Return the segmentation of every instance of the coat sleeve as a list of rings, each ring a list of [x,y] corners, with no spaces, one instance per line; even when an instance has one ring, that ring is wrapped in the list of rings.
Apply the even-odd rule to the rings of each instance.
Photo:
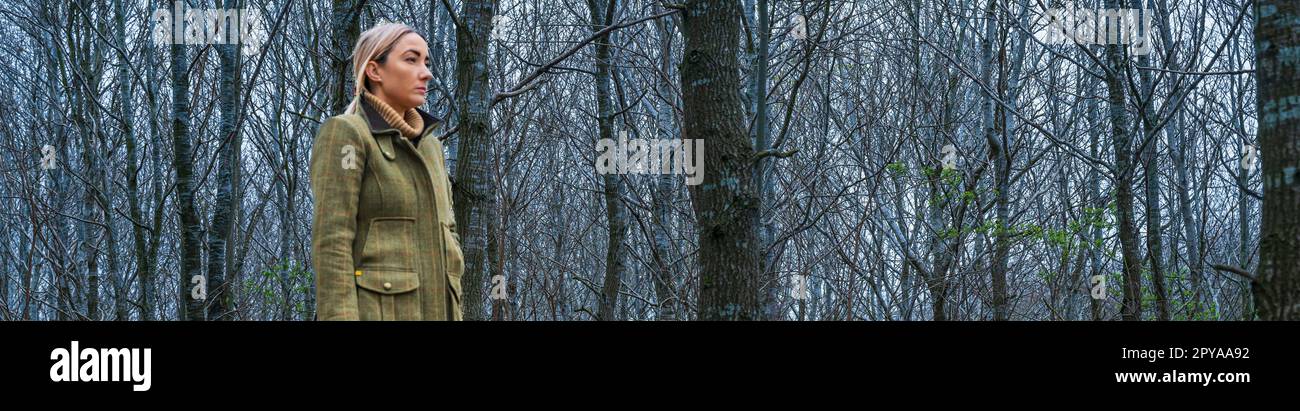
[[[319,320],[358,320],[358,305],[354,274],[353,243],[357,228],[356,220],[368,148],[357,131],[342,119],[330,118],[320,128],[312,149],[310,169],[310,184],[314,199],[312,234],[312,261],[316,276],[317,311]]]

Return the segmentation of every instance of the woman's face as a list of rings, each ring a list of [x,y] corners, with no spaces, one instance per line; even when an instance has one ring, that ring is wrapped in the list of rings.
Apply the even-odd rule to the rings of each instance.
[[[370,80],[372,92],[385,101],[400,113],[424,104],[432,75],[429,69],[428,47],[426,42],[419,34],[410,33],[400,38],[386,56],[383,64],[373,61],[367,63],[367,75]]]

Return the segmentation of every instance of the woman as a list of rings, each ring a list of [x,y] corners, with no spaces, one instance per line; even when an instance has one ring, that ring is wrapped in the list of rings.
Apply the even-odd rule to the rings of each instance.
[[[320,128],[312,150],[310,181],[315,200],[312,243],[319,320],[460,320],[463,259],[456,230],[442,144],[432,132],[437,119],[417,108],[424,103],[431,76],[427,42],[409,26],[394,23],[378,25],[361,34],[351,57],[355,84],[353,99],[344,114],[330,118]]]

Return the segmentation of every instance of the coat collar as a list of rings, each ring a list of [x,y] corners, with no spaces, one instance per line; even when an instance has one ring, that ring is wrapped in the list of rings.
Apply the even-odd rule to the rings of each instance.
[[[360,104],[364,113],[363,117],[369,126],[372,135],[376,135],[392,133],[396,135],[400,135],[400,131],[390,125],[366,99],[360,99]],[[417,108],[417,113],[422,117],[424,124],[423,128],[417,137],[412,139],[412,143],[419,145],[419,141],[429,134],[432,129],[439,123],[439,120],[423,110]]]

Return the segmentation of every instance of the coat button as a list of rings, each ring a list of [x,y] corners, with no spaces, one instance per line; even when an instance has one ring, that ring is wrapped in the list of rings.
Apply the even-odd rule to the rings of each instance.
[[[385,282],[382,286],[386,289],[384,290],[389,290],[393,287],[392,286],[391,282]]]

